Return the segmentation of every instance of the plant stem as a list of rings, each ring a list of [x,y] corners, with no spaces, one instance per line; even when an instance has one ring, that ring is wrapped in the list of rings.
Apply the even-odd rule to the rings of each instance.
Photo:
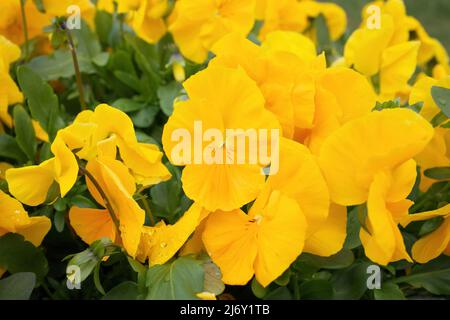
[[[20,0],[21,13],[22,19],[22,27],[24,35],[25,45],[25,55],[24,60],[27,61],[29,56],[29,43],[28,34],[27,21],[25,11],[25,3],[23,3],[27,0]]]
[[[152,213],[147,200],[145,197],[142,197],[140,200],[144,208],[146,213],[148,213],[148,214],[150,221],[151,225],[154,226],[155,224],[155,220]]]
[[[70,31],[66,26],[65,24],[61,24],[61,28],[65,31],[69,45],[69,48],[71,52],[73,61],[74,69],[75,69],[76,81],[79,93],[79,99],[82,111],[87,109],[86,103],[84,99],[84,90],[83,83],[80,70],[76,51],[72,36]]]
[[[109,200],[105,193],[98,182],[92,174],[88,171],[83,166],[79,165],[79,169],[81,173],[87,177],[93,184],[99,193],[105,203],[105,205],[107,209],[108,210],[117,230],[116,230],[120,235],[120,224],[116,214],[115,213]]]

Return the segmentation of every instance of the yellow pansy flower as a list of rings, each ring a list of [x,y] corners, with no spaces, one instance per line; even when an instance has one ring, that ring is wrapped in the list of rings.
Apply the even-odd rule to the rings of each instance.
[[[218,41],[212,50],[216,57],[211,61],[211,65],[225,65],[231,67],[241,67],[258,85],[266,100],[265,107],[276,115],[282,126],[284,136],[306,144],[315,153],[319,152],[321,143],[332,131],[347,121],[368,113],[375,106],[376,96],[368,81],[361,75],[356,72],[344,67],[338,67],[327,69],[324,55],[316,56],[315,47],[311,40],[298,33],[282,31],[277,31],[267,35],[260,47],[236,34],[231,34]]]
[[[237,163],[236,149],[229,140],[241,136],[236,132],[230,136],[226,136],[226,130],[244,130],[279,129],[279,124],[275,117],[268,111],[264,109],[264,99],[255,82],[250,79],[242,69],[233,69],[220,66],[210,66],[205,70],[198,73],[183,83],[190,100],[177,102],[173,113],[164,127],[162,141],[165,152],[171,162],[177,165],[185,165],[182,175],[183,188],[187,196],[210,211],[214,211],[218,209],[227,210],[232,210],[254,200],[264,182],[264,176],[261,172],[261,164],[251,164],[248,156],[242,164]],[[185,140],[192,137],[202,140],[202,132],[198,138],[199,122],[203,131],[210,129],[218,130],[222,141],[202,141],[191,143]],[[196,156],[202,157],[205,149],[210,151],[214,158],[221,158],[209,164],[201,159],[195,159],[194,143],[199,143],[200,149]],[[188,143],[187,149],[192,151],[186,161],[174,148],[180,144]],[[173,135],[179,130],[183,130],[190,137],[182,137],[183,142],[175,139]]]
[[[256,13],[257,19],[264,20],[264,23],[260,31],[259,37],[264,40],[268,33],[279,30],[298,32],[307,32],[311,27],[309,19],[317,18],[319,15],[323,15],[326,21],[330,36],[332,40],[336,40],[340,38],[345,31],[347,24],[347,20],[345,12],[341,7],[333,3],[326,3],[311,1],[285,0],[257,0]],[[312,33],[312,38],[315,38],[314,33]]]
[[[0,236],[10,232],[18,233],[24,236],[26,240],[32,242],[35,246],[39,246],[47,233],[50,230],[51,224],[50,220],[46,217],[42,216],[29,217],[27,213],[20,202],[1,191],[0,192]]]
[[[180,0],[175,3],[174,9],[169,18],[169,30],[172,34],[175,42],[184,56],[188,59],[200,64],[206,60],[209,50],[215,42],[228,33],[233,32],[237,32],[241,34],[245,37],[250,31],[254,23],[255,0]]]
[[[21,15],[20,0],[2,0],[0,3],[0,34],[6,37],[15,44],[23,44],[25,41],[24,37],[22,17]],[[30,39],[43,34],[43,30],[50,22],[48,15],[41,13],[36,7],[33,1],[25,1],[25,14],[27,18],[27,27],[28,35]]]
[[[248,215],[239,209],[229,212],[217,211],[210,214],[206,223],[203,239],[206,249],[212,259],[221,269],[223,282],[232,285],[245,285],[255,274],[259,283],[265,287],[283,273],[303,250],[306,227],[306,221],[302,212],[296,201],[278,191],[274,191],[269,198],[265,197],[257,200]]]
[[[130,23],[133,29],[139,37],[150,43],[155,43],[165,34],[167,29],[163,18],[166,13],[168,9],[168,0],[142,0],[138,10],[134,13],[130,19]]]
[[[122,244],[128,254],[134,258],[137,252],[145,219],[145,213],[132,197],[136,190],[135,180],[130,174],[127,167],[121,162],[114,159],[102,158],[91,160],[85,168],[95,180],[97,184],[87,176],[86,181],[87,186],[91,194],[99,204],[107,209],[96,209],[72,207],[69,213],[71,224],[82,240],[89,244],[98,239],[105,237]],[[98,186],[103,191],[103,195],[99,192]],[[118,221],[118,231],[115,225]],[[107,196],[105,200],[103,196]],[[120,234],[116,234],[119,230]]]
[[[368,257],[377,263],[384,264],[404,258],[409,259],[404,247],[397,225],[404,216],[408,214],[408,209],[411,204],[410,200],[405,200],[413,187],[416,177],[416,163],[412,158],[421,152],[433,137],[433,129],[429,123],[419,115],[409,109],[389,109],[370,113],[363,117],[351,121],[344,125],[329,136],[324,142],[319,157],[319,161],[329,187],[332,201],[343,206],[358,205],[367,202],[367,227],[370,233],[365,230],[361,230],[360,236]]]
[[[426,263],[431,260],[438,257],[441,254],[450,255],[450,203],[438,209],[410,215],[404,218],[401,223],[405,226],[412,222],[426,220],[437,217],[442,217],[443,221],[437,229],[415,242],[412,248],[412,255],[415,261],[422,263]]]
[[[346,44],[344,50],[344,55],[347,65],[352,67],[364,75],[370,77],[377,75],[379,76],[379,88],[380,98],[383,100],[395,99],[397,93],[403,89],[414,72],[417,64],[417,56],[420,45],[419,41],[411,41],[397,42],[394,19],[391,15],[385,14],[381,14],[380,28],[371,28],[366,24],[352,33]],[[370,55],[371,59],[367,59]]]
[[[78,165],[75,155],[79,158],[89,162],[99,156],[104,156],[115,160],[120,149],[120,157],[129,170],[137,183],[146,187],[160,182],[170,178],[170,173],[161,162],[162,155],[157,146],[138,142],[136,138],[132,121],[126,114],[119,110],[104,104],[99,106],[93,111],[84,111],[78,115],[73,124],[59,131],[51,147],[54,157],[38,165],[7,170],[7,180],[12,194],[23,203],[36,206],[44,202],[47,197],[48,190],[55,181],[59,184],[61,198],[71,189],[77,179],[78,171]],[[38,188],[31,184],[29,179],[36,179]]]

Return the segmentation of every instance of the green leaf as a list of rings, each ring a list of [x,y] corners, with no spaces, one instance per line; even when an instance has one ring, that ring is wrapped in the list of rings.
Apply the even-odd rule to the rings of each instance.
[[[374,296],[376,300],[405,300],[405,297],[398,285],[392,282],[386,282],[382,284],[381,289],[375,289],[374,292]]]
[[[94,274],[93,279],[94,277],[94,282],[95,286],[99,292],[103,295],[105,295],[106,294],[103,287],[101,283],[100,276],[100,269],[101,263],[99,262],[96,266],[94,270]]]
[[[329,300],[333,298],[333,288],[330,282],[326,280],[310,280],[303,283],[299,286],[300,298],[304,300],[318,300],[316,299],[325,300]]]
[[[202,262],[194,259],[192,257],[184,256],[163,265],[157,265],[149,268],[147,275],[147,279],[146,284],[148,288],[148,292],[147,299],[152,300],[188,300],[197,299],[196,294],[203,291],[204,281],[204,271],[202,266]]]
[[[220,270],[218,266],[209,259],[203,263],[204,275],[204,286],[203,291],[213,293],[216,295],[220,294],[225,290],[225,286],[222,280],[222,275]]]
[[[22,235],[12,233],[8,233],[1,237],[0,238],[0,267],[1,267],[7,270],[11,273],[28,272],[33,272],[39,280],[42,280],[48,272],[48,263],[46,258],[41,249],[37,248],[31,243],[25,240]]]
[[[335,293],[333,299],[351,300],[358,300],[363,296],[367,289],[367,277],[368,279],[367,268],[372,264],[368,262],[359,262],[354,264],[347,268],[337,271],[332,277],[331,282],[333,286]]]
[[[28,114],[25,110],[21,105],[16,105],[13,112],[14,122],[14,127],[16,138],[17,143],[22,150],[27,156],[29,160],[34,161],[36,150],[36,145],[35,132],[33,127],[32,122]]]
[[[164,86],[160,86],[157,91],[157,95],[160,101],[161,110],[168,116],[170,116],[173,112],[173,104],[175,99],[178,95],[180,92],[182,88],[181,84],[175,81],[174,81]]]
[[[269,289],[268,287],[264,288],[256,279],[255,277],[254,277],[251,283],[251,287],[253,294],[258,298],[262,300],[269,291]]]
[[[434,168],[430,168],[425,170],[424,173],[427,177],[438,180],[446,180],[450,179],[450,167],[436,167]]]
[[[109,60],[110,56],[111,55],[107,52],[100,52],[92,58],[92,62],[96,65],[100,67],[102,67],[106,66]]]
[[[264,300],[292,300],[292,295],[288,288],[286,287],[280,287],[268,293],[264,298]]]
[[[56,211],[54,216],[53,223],[55,227],[55,228],[58,232],[62,232],[64,230],[65,222],[65,217],[66,213],[63,211]]]
[[[0,280],[0,300],[27,300],[29,299],[34,288],[36,283],[36,274],[29,272],[19,272],[21,273],[16,273],[4,279]]]
[[[53,51],[55,52],[51,55],[42,55],[34,58],[26,65],[46,81],[59,79],[60,78],[72,78],[75,74],[75,70],[73,64],[73,59],[70,51],[63,49]],[[80,71],[87,74],[94,74],[96,70],[89,56],[77,52],[77,54]]]
[[[25,66],[20,66],[17,71],[19,84],[27,100],[33,118],[38,120],[44,130],[48,133],[51,140],[53,140],[57,130],[59,105],[57,96],[54,93],[51,86],[47,83],[37,74],[29,68]]]
[[[331,40],[327,24],[324,15],[321,14],[315,18],[314,21],[314,26],[316,31],[317,43],[317,47],[319,51],[320,52],[324,50],[330,49],[331,45]]]
[[[296,260],[302,262],[318,268],[331,269],[342,269],[347,267],[351,265],[354,261],[354,256],[352,250],[342,250],[336,254],[329,257],[323,257],[312,255],[313,254],[304,253]]]
[[[0,156],[18,161],[19,163],[23,163],[26,162],[27,158],[26,154],[25,154],[19,146],[17,142],[14,138],[9,135],[5,134],[0,134]]]
[[[150,106],[140,110],[131,116],[134,125],[138,128],[146,128],[150,127],[153,123],[158,112],[158,108],[153,106]]]
[[[450,257],[446,256],[442,256],[423,265],[418,265],[413,268],[412,272],[408,276],[400,277],[395,280],[396,283],[408,283],[416,287],[422,287],[433,294],[440,295],[450,295]]]
[[[41,13],[45,13],[45,8],[43,4],[42,0],[33,0],[34,3],[36,7]]]
[[[353,249],[360,246],[361,244],[360,238],[359,235],[361,226],[358,219],[358,215],[357,213],[358,207],[354,207],[353,209],[349,209],[347,213],[347,223],[346,230],[347,234],[344,246],[345,249]]]
[[[112,289],[103,297],[102,296],[102,300],[137,300],[139,295],[138,287],[136,283],[129,281],[125,281],[127,282],[123,282]]]
[[[126,113],[127,113],[140,110],[146,107],[146,103],[141,102],[130,99],[125,98],[121,98],[111,103],[111,107],[112,106]]]
[[[431,94],[435,103],[441,110],[447,118],[450,118],[450,89],[436,86],[431,87]]]
[[[74,197],[70,199],[70,202],[72,206],[76,206],[80,208],[95,208],[96,206],[96,204],[91,200],[81,195],[75,195]]]

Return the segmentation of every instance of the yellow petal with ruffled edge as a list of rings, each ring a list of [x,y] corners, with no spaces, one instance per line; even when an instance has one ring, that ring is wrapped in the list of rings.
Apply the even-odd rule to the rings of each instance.
[[[222,274],[222,281],[227,284],[234,285],[245,285],[252,277],[254,273],[253,265],[257,255],[258,246],[257,241],[257,227],[256,223],[250,221],[249,216],[239,209],[229,212],[218,211],[211,213],[206,223],[205,230],[202,237],[207,251],[212,260],[219,266]]]
[[[391,16],[383,14],[381,17],[381,29],[358,29],[352,33],[345,46],[344,51],[344,56],[348,66],[353,66],[358,71],[367,76],[372,76],[378,73],[380,70],[382,62],[382,56],[383,52],[387,47],[394,33],[394,24],[393,19]]]
[[[26,224],[29,220],[28,214],[24,209],[21,203],[15,199],[7,195],[7,194],[0,190],[0,228],[5,229],[10,232],[16,232],[16,226]]]
[[[343,205],[354,205],[363,203],[367,200],[369,187],[376,172],[380,169],[394,168],[421,152],[433,136],[433,129],[429,123],[418,114],[408,109],[390,109],[371,113],[366,116],[349,122],[333,133],[323,144],[319,158],[319,162],[329,186],[332,202]]]
[[[113,243],[116,239],[116,228],[108,210],[103,209],[79,208],[74,206],[70,210],[69,215],[70,223],[79,237],[86,243],[90,245],[95,241],[104,238],[109,238]]]
[[[194,231],[200,221],[200,217],[203,209],[198,205],[194,203],[175,224],[171,225],[159,224],[154,227],[144,227],[143,229],[140,246],[141,254],[139,259],[144,260],[148,257],[150,266],[161,264],[163,264],[173,257],[176,253],[183,245]]]
[[[136,182],[145,186],[149,186],[170,179],[171,175],[167,168],[163,165],[161,161],[163,154],[156,145],[140,143],[133,145],[128,144],[119,138],[118,141],[118,146],[120,151],[120,155],[125,165],[129,168],[136,179]]]
[[[341,206],[331,203],[329,213],[326,221],[320,225],[320,227],[309,236],[305,241],[305,245],[303,251],[320,256],[330,256],[339,252],[343,247],[347,234],[346,228],[347,220],[347,212],[346,207]]]
[[[386,265],[390,262],[399,260],[404,258],[411,262],[411,259],[406,251],[401,234],[393,219],[391,212],[387,209],[385,200],[388,191],[391,185],[392,178],[386,172],[380,172],[374,176],[374,182],[371,184],[367,204],[367,218],[366,222],[370,233],[369,233],[361,227],[360,236],[366,256],[373,261],[382,265]]]
[[[261,285],[265,287],[281,275],[295,260],[301,254],[304,245],[307,223],[302,211],[295,200],[277,191],[272,193],[267,204],[261,213],[251,209],[249,215],[255,222],[258,226],[257,237],[258,251],[254,265],[254,269],[256,278]]]
[[[30,241],[34,246],[39,246],[51,227],[51,222],[47,217],[41,216],[29,217],[27,213],[20,202],[1,191],[0,192],[0,234],[2,235],[8,232],[12,232],[20,234],[24,236],[25,240]]]
[[[50,219],[44,216],[36,216],[30,218],[28,223],[24,225],[18,226],[16,232],[24,236],[24,238],[32,243],[36,246],[39,246],[43,240],[46,234],[50,231],[51,227],[51,223]]]
[[[131,19],[131,25],[133,29],[139,37],[150,43],[154,43],[158,42],[161,37],[166,33],[166,26],[163,19],[162,20],[163,16],[167,10],[168,4],[166,0],[156,2],[152,1],[142,1],[138,9]]]
[[[327,185],[316,160],[306,147],[298,143],[281,137],[280,142],[279,167],[279,172],[271,171],[275,174],[268,176],[267,183],[272,190],[279,190],[284,194],[296,200],[307,221],[308,225],[307,237],[313,233],[320,225],[326,221],[329,209],[329,195]],[[274,169],[274,165],[272,165],[272,170]]]
[[[99,161],[101,173],[106,186],[106,194],[120,223],[119,229],[123,245],[130,256],[134,258],[138,249],[143,225],[145,220],[145,214],[144,210],[140,208],[136,201],[134,200],[129,188],[122,180],[121,176],[116,173],[114,168],[115,166],[110,163],[121,163],[116,160],[105,159]],[[127,180],[132,179],[131,174]]]
[[[450,242],[450,218],[445,218],[442,224],[435,230],[431,233],[423,237],[414,243],[412,250],[412,255],[415,261],[422,263],[426,263],[431,260],[437,257],[441,254],[445,252]]]
[[[64,197],[70,190],[76,182],[78,174],[78,163],[74,155],[61,138],[57,136],[52,144],[51,149],[52,153],[55,155],[54,160],[54,178],[59,184],[60,189],[61,197]]]
[[[395,94],[402,89],[405,84],[406,84],[413,74],[416,68],[417,62],[417,56],[420,44],[418,41],[411,41],[409,42],[403,43],[390,47],[383,51],[382,56],[380,75],[380,92],[386,99],[395,98]]]
[[[271,52],[288,52],[295,55],[306,63],[310,62],[316,58],[316,48],[314,43],[307,37],[301,34],[295,32],[285,31],[275,31],[268,34],[264,40],[261,45],[262,49]]]
[[[51,186],[54,182],[54,158],[53,158],[43,162],[37,166],[32,166],[8,169],[5,176],[8,183],[10,193],[22,203],[32,206],[36,206],[44,203],[47,197],[47,194]]]

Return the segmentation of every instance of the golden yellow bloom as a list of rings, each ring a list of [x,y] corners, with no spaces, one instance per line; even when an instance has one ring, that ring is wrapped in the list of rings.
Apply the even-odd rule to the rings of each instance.
[[[187,58],[197,63],[201,63],[205,61],[209,50],[215,42],[228,33],[233,32],[237,32],[245,37],[254,25],[255,0],[180,0],[175,3],[174,9],[169,19],[169,30],[172,34],[182,54]]]
[[[163,18],[168,8],[168,0],[142,0],[138,10],[133,14],[130,20],[131,25],[133,29],[139,37],[150,43],[156,43],[166,32],[166,26]]]
[[[268,35],[260,47],[236,34],[231,34],[218,41],[212,50],[217,57],[211,61],[211,65],[225,65],[229,67],[241,67],[258,85],[266,100],[265,107],[276,115],[282,127],[284,136],[306,144],[314,153],[318,153],[322,142],[331,132],[350,120],[368,113],[375,106],[376,96],[367,80],[361,75],[356,72],[344,67],[338,67],[327,69],[324,55],[316,56],[315,47],[311,40],[298,33],[282,31],[276,31]]]
[[[285,0],[257,0],[257,4],[256,11],[257,19],[264,20],[264,23],[260,31],[259,37],[264,40],[268,33],[279,30],[299,32],[307,32],[311,26],[308,19],[316,18],[320,15],[323,15],[327,24],[331,39],[336,40],[340,38],[346,30],[347,22],[345,11],[340,7],[333,3],[326,3],[311,1]],[[314,32],[311,34],[313,39],[315,38]]]
[[[417,56],[420,45],[419,41],[408,41],[398,42],[395,26],[394,18],[390,15],[386,14],[381,14],[380,28],[370,28],[366,23],[352,34],[345,45],[344,55],[347,65],[351,66],[364,75],[371,77],[377,75],[379,76],[379,88],[380,98],[383,100],[395,99],[397,93],[403,89],[415,70],[417,62]]]
[[[21,44],[25,42],[24,36],[20,4],[20,0],[2,0],[0,3],[0,35],[3,35],[16,44]],[[50,18],[45,14],[38,11],[33,1],[25,1],[25,13],[27,17],[27,25],[28,35],[30,39],[42,34],[43,34],[43,28],[50,23]]]
[[[268,285],[285,271],[301,252],[303,248],[306,228],[306,221],[302,212],[296,201],[278,191],[274,191],[269,198],[264,197],[257,200],[248,215],[239,209],[230,212],[218,211],[211,213],[208,218],[203,236],[203,240],[208,253],[221,270],[224,283],[234,285],[245,285],[255,273],[258,282],[264,286]]]
[[[137,183],[145,187],[155,184],[170,178],[170,173],[161,162],[162,155],[157,146],[151,144],[139,143],[136,138],[133,125],[129,117],[119,110],[106,105],[100,105],[93,111],[84,111],[78,115],[73,124],[59,131],[51,147],[54,157],[38,165],[8,170],[6,174],[11,193],[23,203],[36,206],[46,201],[48,191],[55,180],[59,185],[60,194],[62,198],[74,186],[78,173],[78,165],[75,154],[81,159],[89,161],[99,156],[115,159],[120,149],[120,157],[129,170]],[[29,183],[33,180],[37,183]]]
[[[29,217],[27,213],[20,202],[4,193],[3,191],[0,191],[0,236],[10,232],[17,233],[23,235],[26,240],[31,242],[34,246],[39,246],[51,227],[51,222],[47,217],[41,216]]]
[[[116,242],[122,243],[128,254],[134,258],[137,252],[141,236],[142,229],[145,219],[145,212],[139,206],[133,198],[136,188],[134,179],[130,174],[127,167],[121,162],[115,159],[102,158],[91,160],[85,168],[95,179],[106,196],[107,200],[103,198],[93,181],[86,177],[86,183],[91,194],[99,204],[106,208],[105,200],[109,202],[113,211],[85,208],[72,207],[70,211],[69,216],[72,226],[84,242],[90,243],[103,237],[107,237]],[[118,219],[119,223],[120,239],[114,224],[114,218]]]
[[[416,177],[416,162],[411,159],[423,150],[433,136],[433,130],[427,121],[413,111],[406,109],[390,109],[372,113],[349,122],[330,135],[323,144],[319,159],[320,164],[328,184],[332,201],[345,206],[362,204],[367,201],[367,228],[370,233],[362,229],[360,235],[367,256],[372,260],[383,265],[403,258],[410,259],[406,251],[397,225],[408,213],[408,208],[412,204],[409,200],[405,200],[414,185]]]
[[[5,179],[5,174],[6,170],[11,169],[9,168],[13,168],[13,166],[11,164],[4,162],[0,162],[0,179]]]
[[[437,217],[443,217],[443,222],[437,229],[415,242],[412,248],[412,255],[415,261],[422,263],[426,263],[442,254],[450,256],[450,203],[440,208],[432,211],[429,211],[410,215],[401,222],[405,226],[414,221],[419,221],[426,220]]]
[[[190,100],[176,103],[173,113],[164,127],[162,140],[165,152],[171,162],[177,165],[186,165],[182,174],[183,188],[187,196],[211,212],[218,209],[227,210],[232,210],[254,200],[264,182],[264,176],[261,172],[261,165],[249,163],[249,157],[245,158],[242,164],[237,163],[236,149],[229,140],[241,136],[236,133],[232,137],[226,136],[226,130],[268,129],[279,129],[279,123],[274,116],[264,108],[264,98],[256,85],[245,73],[242,69],[233,69],[220,66],[210,66],[205,70],[198,73],[183,83]],[[210,164],[195,158],[194,152],[197,147],[187,139],[191,137],[198,138],[199,124],[203,130],[214,129],[219,130],[221,141],[215,141],[216,137],[212,137],[208,142],[202,140],[201,132],[197,156],[203,157],[203,150],[209,152],[214,159],[221,159]],[[183,150],[178,150],[179,143],[186,144],[189,154],[187,161],[183,160]],[[189,137],[175,137],[178,130],[183,130]]]

